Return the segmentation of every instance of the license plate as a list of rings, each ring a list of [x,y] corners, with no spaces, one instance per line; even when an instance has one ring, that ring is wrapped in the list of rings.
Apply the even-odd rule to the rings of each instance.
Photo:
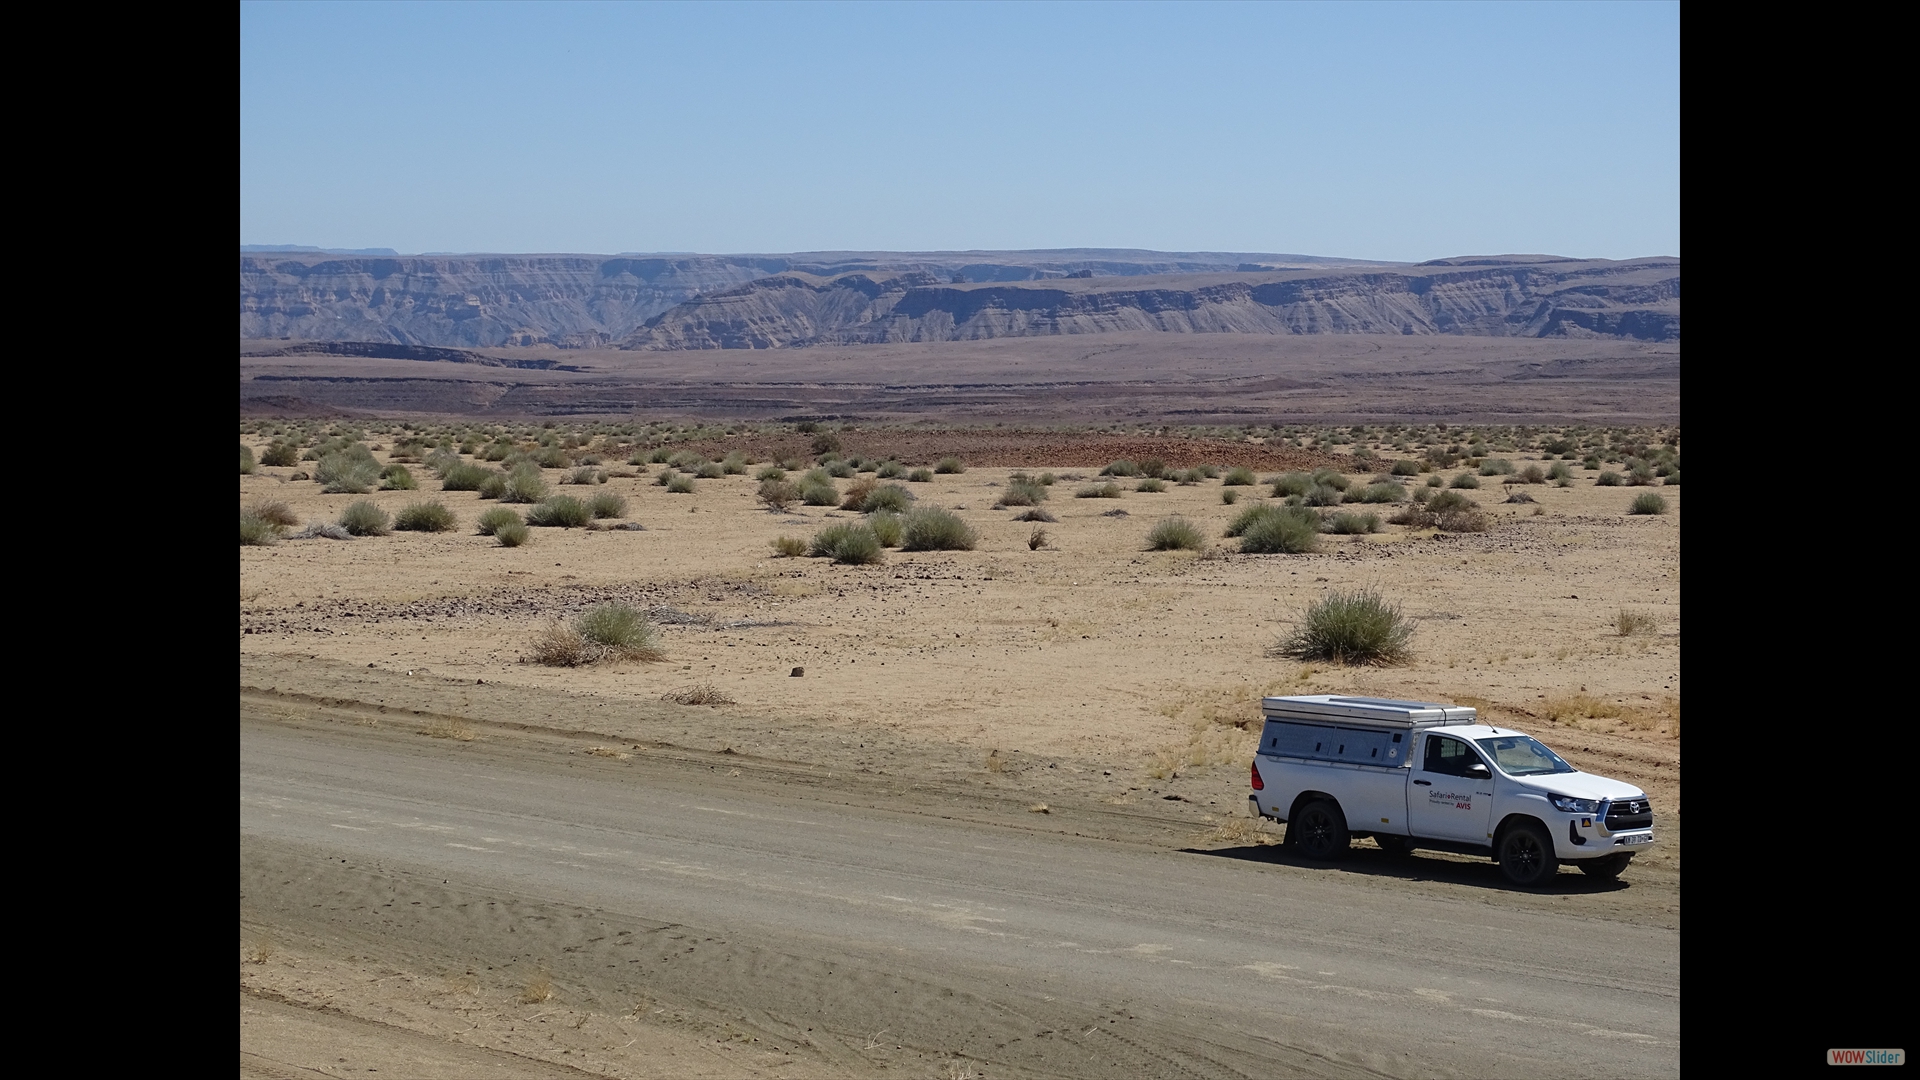
[[[1652,842],[1653,837],[1650,835],[1640,835],[1623,838],[1623,843],[1627,845],[1643,844]]]

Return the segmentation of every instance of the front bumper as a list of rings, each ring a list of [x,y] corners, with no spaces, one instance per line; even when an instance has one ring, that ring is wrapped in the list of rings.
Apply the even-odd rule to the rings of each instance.
[[[1612,832],[1605,827],[1604,821],[1599,815],[1567,815],[1554,831],[1556,856],[1564,862],[1605,857],[1620,853],[1632,853],[1646,850],[1655,844],[1654,832],[1651,827],[1630,829]]]

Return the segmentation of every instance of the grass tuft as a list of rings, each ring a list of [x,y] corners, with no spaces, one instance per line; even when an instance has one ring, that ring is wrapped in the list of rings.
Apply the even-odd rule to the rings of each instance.
[[[907,551],[972,550],[978,541],[978,534],[950,511],[932,507],[915,509],[903,516],[902,549]]]
[[[1639,493],[1632,501],[1629,512],[1635,515],[1659,515],[1667,512],[1667,504],[1663,497],[1651,491]]]
[[[1414,628],[1396,605],[1388,602],[1376,592],[1362,589],[1349,592],[1334,592],[1308,608],[1291,632],[1272,650],[1278,655],[1305,660],[1322,660],[1342,664],[1388,665],[1405,662],[1411,657],[1410,641]]]
[[[1206,543],[1199,529],[1182,517],[1175,516],[1160,521],[1150,531],[1146,540],[1148,550],[1202,550]]]
[[[813,556],[830,558],[836,564],[859,565],[876,564],[884,560],[884,551],[879,539],[872,528],[863,523],[838,523],[828,526],[816,534],[810,545],[810,552]]]
[[[372,501],[362,500],[348,505],[342,512],[338,520],[339,525],[355,536],[383,536],[390,532],[390,516]]]
[[[437,500],[412,503],[405,507],[395,516],[393,528],[398,531],[445,532],[457,528],[457,521],[453,513]]]

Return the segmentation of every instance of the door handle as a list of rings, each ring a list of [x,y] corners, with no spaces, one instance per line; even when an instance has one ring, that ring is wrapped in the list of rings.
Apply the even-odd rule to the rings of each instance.
[[[1415,779],[1413,783],[1420,786],[1432,786],[1430,781]]]

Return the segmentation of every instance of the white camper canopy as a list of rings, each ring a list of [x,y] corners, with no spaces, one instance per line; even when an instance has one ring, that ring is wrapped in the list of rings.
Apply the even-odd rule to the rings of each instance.
[[[1449,725],[1474,724],[1478,722],[1476,708],[1446,704],[1332,695],[1305,695],[1262,698],[1262,709],[1267,719],[1337,722],[1342,725],[1358,725],[1405,729]]]

